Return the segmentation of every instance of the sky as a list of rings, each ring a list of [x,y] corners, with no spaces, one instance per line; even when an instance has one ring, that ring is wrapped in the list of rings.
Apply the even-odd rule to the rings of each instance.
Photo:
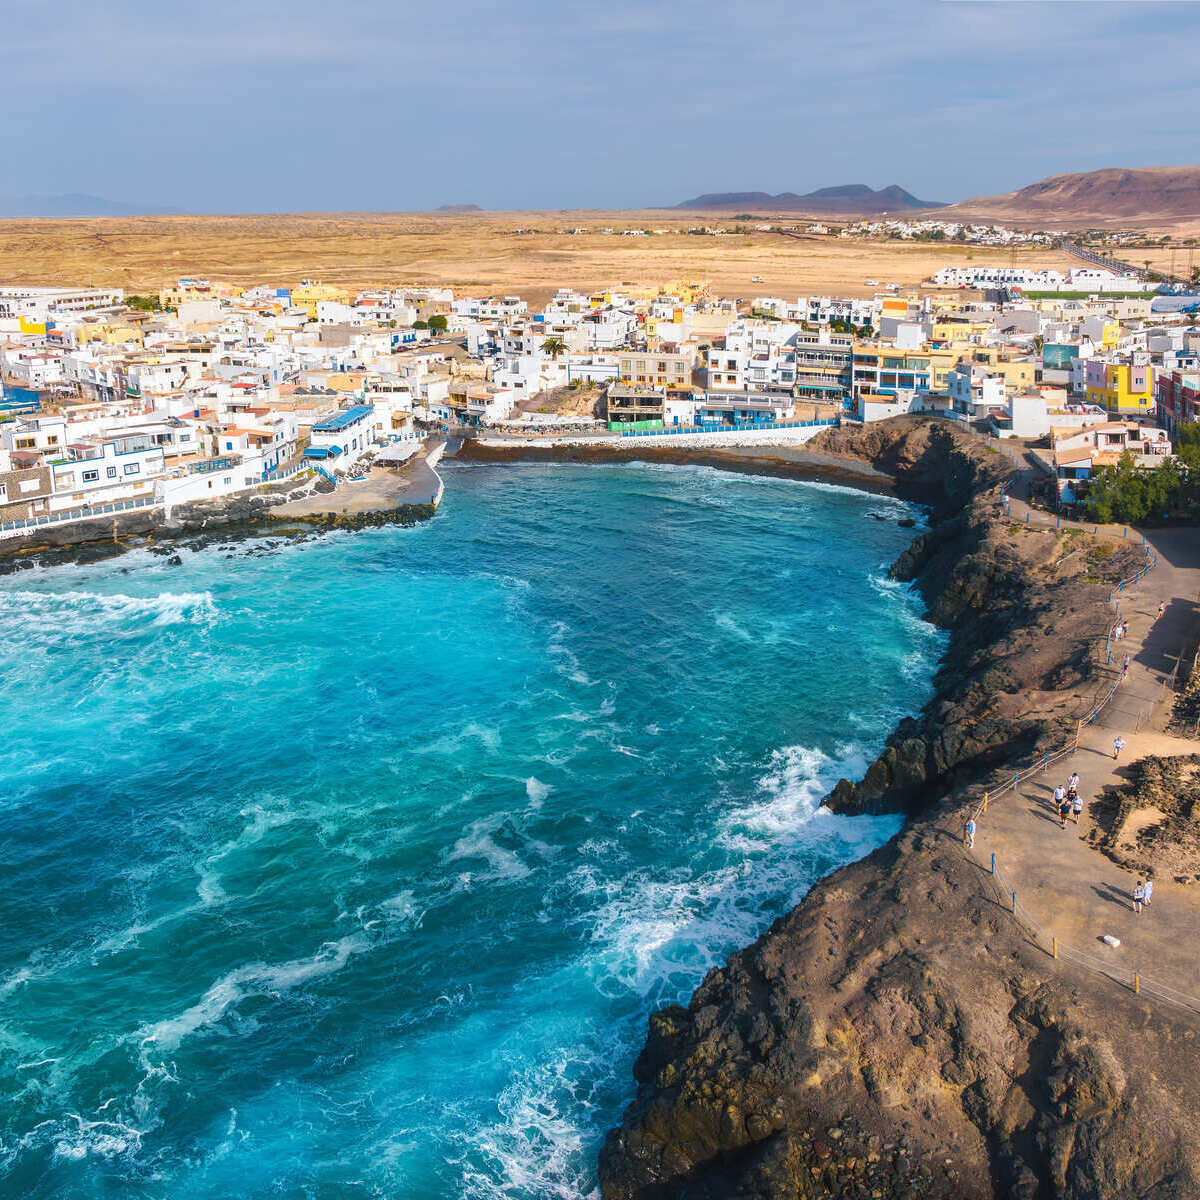
[[[0,195],[79,192],[196,212],[419,210],[460,202],[496,209],[621,208],[671,204],[709,191],[797,191],[848,183],[899,184],[923,199],[949,201],[1013,190],[1051,174],[1110,166],[1167,165],[1198,162],[1200,3],[1123,0],[705,0],[562,0],[552,3],[299,0],[0,0],[0,72],[5,96]]]

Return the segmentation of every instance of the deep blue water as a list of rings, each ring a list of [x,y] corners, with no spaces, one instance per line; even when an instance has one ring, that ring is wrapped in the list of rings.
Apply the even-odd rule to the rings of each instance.
[[[595,1151],[632,1093],[631,1067],[653,1007],[687,997],[706,970],[796,902],[819,876],[887,839],[897,820],[835,817],[815,804],[839,774],[860,772],[899,717],[925,702],[942,637],[921,620],[918,601],[884,574],[911,537],[901,503],[828,486],[671,467],[448,467],[446,505],[428,525],[332,535],[254,553],[218,546],[185,553],[182,567],[141,551],[101,565],[32,571],[0,581],[0,1087],[0,1195],[40,1197],[573,1197],[593,1192]]]

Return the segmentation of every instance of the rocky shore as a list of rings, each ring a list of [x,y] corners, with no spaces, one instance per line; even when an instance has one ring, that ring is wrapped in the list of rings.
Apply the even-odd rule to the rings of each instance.
[[[1098,690],[1093,651],[1108,618],[1108,582],[1129,570],[1128,554],[1079,533],[1036,532],[1005,519],[998,489],[1013,467],[978,443],[943,425],[904,420],[822,435],[814,452],[891,475],[896,493],[931,506],[932,526],[895,565],[894,574],[922,589],[932,618],[950,630],[950,645],[929,706],[899,727],[862,781],[840,783],[827,802],[842,812],[904,811],[910,818],[903,832],[871,856],[830,876],[753,944],[710,973],[689,1002],[656,1013],[636,1069],[638,1095],[604,1145],[599,1169],[607,1200],[847,1197],[1179,1198],[1200,1195],[1200,1135],[1193,1119],[1200,1101],[1195,1021],[1131,994],[1062,960],[1052,961],[1023,935],[961,843],[964,807],[995,770],[1065,740]]]
[[[198,501],[174,506],[169,512],[161,508],[134,509],[58,526],[46,526],[25,537],[0,541],[0,575],[40,566],[90,563],[111,558],[133,549],[149,549],[168,554],[181,547],[198,547],[208,542],[241,543],[268,537],[305,537],[319,530],[368,528],[391,524],[410,525],[432,518],[437,508],[434,504],[405,502],[403,483],[392,488],[398,498],[383,497],[377,506],[353,505],[353,511],[339,511],[335,501],[323,502],[321,497],[336,495],[334,487],[323,479],[297,486],[296,482],[265,485],[254,492],[211,501]],[[303,501],[307,512],[287,511]]]

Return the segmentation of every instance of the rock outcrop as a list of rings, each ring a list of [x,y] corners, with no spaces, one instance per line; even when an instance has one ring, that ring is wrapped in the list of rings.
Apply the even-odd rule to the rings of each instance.
[[[831,875],[749,947],[709,974],[687,1004],[655,1013],[635,1070],[638,1094],[601,1152],[601,1185],[606,1200],[850,1197],[1010,1197],[1025,1200],[1200,1196],[1200,1136],[1192,1116],[1200,1104],[1196,1051],[1200,1031],[1190,1018],[1154,1007],[1063,961],[1052,962],[1026,938],[961,845],[962,814],[972,787],[998,765],[1064,739],[1095,694],[1089,647],[1107,617],[1105,580],[1123,571],[1121,558],[1082,535],[1032,531],[1004,518],[996,487],[1007,472],[983,448],[951,430],[890,423],[832,435],[820,449],[851,455],[897,472],[897,491],[932,505],[936,521],[896,566],[897,576],[915,581],[952,637],[933,700],[919,717],[903,723],[862,782],[839,784],[829,803],[846,811],[906,811],[911,817],[902,834],[867,858]]]
[[[1127,783],[1107,790],[1091,804],[1091,814],[1096,824],[1090,836],[1095,846],[1127,870],[1158,878],[1170,877],[1179,882],[1200,883],[1200,754],[1165,757],[1149,756],[1129,764]]]

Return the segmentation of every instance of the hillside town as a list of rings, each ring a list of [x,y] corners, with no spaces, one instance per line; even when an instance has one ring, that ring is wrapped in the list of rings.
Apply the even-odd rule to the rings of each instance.
[[[1195,297],[1158,295],[1132,279],[1093,266],[1064,272],[948,265],[911,295],[886,287],[870,297],[718,298],[704,281],[682,280],[655,290],[583,292],[562,288],[539,308],[516,296],[464,296],[445,288],[380,288],[355,293],[311,280],[291,288],[181,278],[151,297],[127,296],[120,289],[0,287],[0,532],[12,538],[34,527],[124,509],[216,500],[293,479],[338,483],[378,460],[400,467],[432,435],[466,431],[476,436],[597,441],[650,436],[668,444],[741,441],[801,442],[831,424],[925,412],[998,435],[1045,443],[1039,459],[1064,504],[1081,500],[1094,471],[1129,452],[1135,465],[1154,466],[1170,456],[1176,427],[1200,419],[1200,340]]]

